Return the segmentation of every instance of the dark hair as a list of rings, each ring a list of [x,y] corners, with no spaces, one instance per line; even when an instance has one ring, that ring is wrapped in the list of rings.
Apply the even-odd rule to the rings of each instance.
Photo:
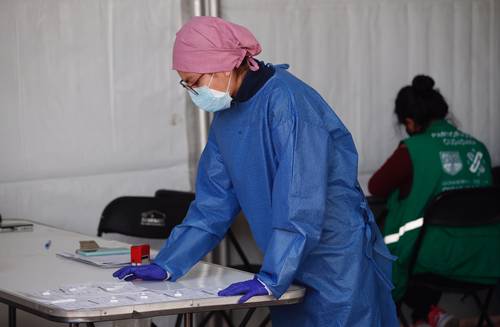
[[[404,86],[398,93],[395,102],[395,113],[400,124],[403,124],[407,118],[411,118],[420,126],[424,129],[426,129],[431,121],[438,119],[444,119],[448,113],[448,105],[438,89],[434,88],[435,82],[430,76],[422,75],[418,75],[413,78],[412,85]]]

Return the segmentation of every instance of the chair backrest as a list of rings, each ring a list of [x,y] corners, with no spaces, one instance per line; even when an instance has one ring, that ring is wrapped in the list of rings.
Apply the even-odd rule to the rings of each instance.
[[[194,193],[173,191],[161,190],[165,192],[160,196],[151,197],[139,196],[125,196],[117,198],[110,202],[103,211],[98,228],[98,237],[105,233],[117,233],[129,236],[148,238],[164,239],[168,237],[171,231],[174,227],[182,222],[188,210],[190,204],[194,199]]]
[[[488,187],[484,188],[471,188],[452,190],[444,192],[436,196],[428,205],[424,213],[424,222],[414,246],[408,269],[409,272],[413,272],[422,242],[425,236],[427,226],[460,227],[474,227],[500,223],[500,188],[496,187]]]
[[[492,168],[492,170],[493,184],[498,187],[500,187],[500,166],[496,166]]]
[[[429,225],[436,225],[452,227],[469,227],[500,223],[500,188],[496,187],[487,187],[485,188],[470,188],[447,191],[440,194],[430,202],[425,211],[424,216],[424,224]]]

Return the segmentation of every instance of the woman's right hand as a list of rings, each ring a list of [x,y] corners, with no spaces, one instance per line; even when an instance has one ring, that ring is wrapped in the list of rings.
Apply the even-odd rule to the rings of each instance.
[[[134,266],[130,265],[122,268],[113,273],[113,277],[115,277],[127,281],[131,281],[136,279],[140,279],[148,281],[162,281],[168,278],[168,273],[164,269],[154,263],[152,264]]]

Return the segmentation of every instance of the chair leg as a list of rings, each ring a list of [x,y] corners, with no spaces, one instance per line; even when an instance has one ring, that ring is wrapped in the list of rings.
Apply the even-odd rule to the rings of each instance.
[[[480,299],[476,292],[473,293],[473,297],[480,312],[480,315],[478,321],[477,327],[483,327],[483,323],[485,320],[489,327],[494,327],[494,325],[491,320],[489,316],[487,310],[488,312],[489,303],[490,303],[493,292],[493,288],[489,288],[487,293],[485,301],[482,303]]]
[[[257,308],[252,308],[247,311],[247,312],[240,324],[239,327],[245,327],[247,323],[248,323],[256,309]]]
[[[409,327],[409,324],[404,316],[404,315],[401,309],[402,303],[398,303],[397,305],[396,303],[397,315],[399,319],[399,320],[404,327]]]
[[[178,314],[176,320],[175,327],[181,327],[182,321],[182,315],[180,314]]]
[[[227,313],[224,311],[212,311],[208,313],[198,325],[198,327],[202,327],[206,326],[209,321],[214,315],[219,314],[220,314],[226,323],[229,327],[234,327],[234,325],[231,320]]]
[[[16,327],[16,307],[10,305],[8,306],[9,314],[8,312],[9,327]]]
[[[488,314],[488,310],[491,299],[494,292],[494,288],[490,288],[487,293],[483,308],[483,310],[482,311],[484,316],[487,323],[490,327],[494,327],[494,325],[490,318]]]
[[[220,311],[220,313],[222,316],[224,320],[229,327],[234,327],[234,325],[231,320],[231,319],[227,313],[226,311]]]
[[[271,316],[269,313],[265,318],[260,324],[259,327],[263,327],[267,326],[267,325],[271,320]]]
[[[188,313],[184,313],[183,316],[184,323],[184,327],[193,327],[193,319],[194,314],[189,312]]]
[[[212,311],[210,312],[206,315],[205,316],[202,320],[198,325],[198,327],[204,327],[215,313],[216,312]]]

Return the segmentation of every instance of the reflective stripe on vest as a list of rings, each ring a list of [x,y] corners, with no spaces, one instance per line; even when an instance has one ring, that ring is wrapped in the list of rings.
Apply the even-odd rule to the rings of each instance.
[[[407,222],[402,226],[399,229],[398,233],[390,234],[385,236],[384,239],[385,244],[389,244],[394,243],[399,241],[400,237],[404,235],[406,232],[419,228],[423,225],[424,219],[423,217],[422,217],[415,220]]]

